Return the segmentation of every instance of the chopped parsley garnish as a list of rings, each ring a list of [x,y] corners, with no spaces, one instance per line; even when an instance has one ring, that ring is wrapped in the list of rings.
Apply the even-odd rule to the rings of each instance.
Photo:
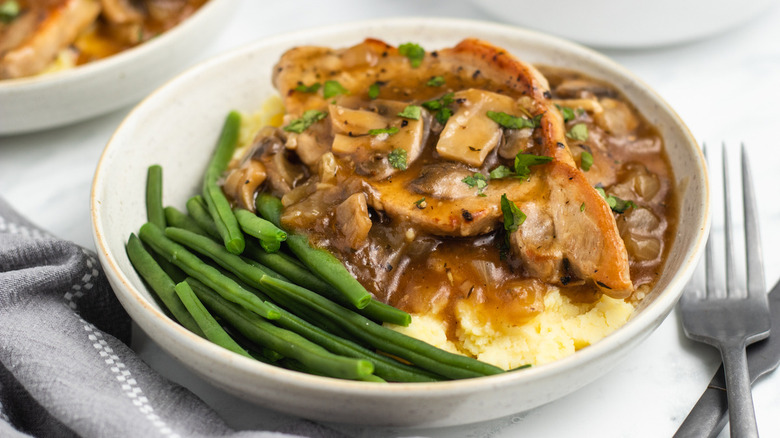
[[[585,203],[583,202],[580,207],[580,211],[583,212],[584,212],[585,208]]]
[[[399,54],[408,58],[412,67],[416,68],[420,66],[425,55],[425,50],[418,44],[409,42],[402,44],[398,47]]]
[[[566,123],[570,121],[575,119],[575,113],[573,109],[569,107],[567,107],[561,106],[556,104],[556,106],[561,112],[563,116],[565,124]]]
[[[419,106],[413,105],[409,105],[404,108],[404,110],[396,115],[400,116],[398,117],[403,117],[408,119],[419,120],[421,116],[421,111],[423,109]]]
[[[487,111],[487,116],[504,128],[514,129],[533,128],[538,125],[538,118],[531,120],[521,117],[516,117],[504,112]]]
[[[393,135],[399,132],[399,128],[393,126],[393,127],[378,129],[370,129],[368,132],[369,135],[375,136],[383,134]],[[404,154],[405,156],[405,152],[404,150]]]
[[[401,148],[397,148],[388,154],[388,160],[392,167],[401,170],[407,170],[407,151]]]
[[[505,165],[501,165],[491,171],[490,171],[489,175],[491,179],[499,179],[514,176],[515,172]]]
[[[522,153],[518,153],[515,157],[514,164],[514,169],[501,165],[491,171],[490,174],[491,179],[499,179],[509,177],[513,177],[523,179],[530,177],[530,167],[533,166],[547,163],[551,161],[553,157]]]
[[[586,141],[588,138],[588,130],[587,126],[583,123],[577,123],[572,127],[570,131],[566,133],[566,137],[576,140],[581,141]]]
[[[345,94],[349,94],[349,91],[341,85],[338,81],[333,80],[325,81],[323,88],[323,95],[325,99],[339,95]]]
[[[293,89],[296,91],[306,93],[314,93],[318,91],[322,85],[318,82],[316,82],[308,86],[302,83],[300,83]]]
[[[294,120],[282,129],[286,131],[300,134],[301,133],[308,128],[313,124],[327,117],[327,113],[322,111],[316,110],[309,110],[304,112],[301,118]]]
[[[369,86],[368,93],[369,98],[372,100],[376,99],[379,95],[380,91],[380,87],[378,83],[374,83]]]
[[[477,188],[479,196],[486,196],[483,192],[487,186],[488,182],[485,176],[478,172],[470,176],[466,177],[461,181],[471,188]]]
[[[469,150],[473,151],[478,152],[482,150],[482,148],[476,148],[472,146],[468,146]]]
[[[580,167],[581,167],[583,171],[589,171],[590,169],[593,164],[593,156],[590,152],[584,151],[581,154]]]
[[[427,206],[426,198],[424,197],[414,202],[415,205],[420,209],[425,209]]]
[[[443,76],[434,76],[427,80],[429,81],[425,84],[430,87],[440,87],[444,85],[445,84],[445,80]]]
[[[508,232],[512,232],[516,231],[526,218],[526,215],[517,207],[515,203],[507,198],[506,194],[503,194],[501,198],[501,209],[503,214],[504,224],[504,229]]]
[[[536,165],[544,164],[552,161],[552,157],[546,156],[542,156],[520,153],[516,155],[514,163],[514,170],[516,174],[516,177],[524,179],[530,177],[530,167]]]
[[[7,24],[14,20],[18,16],[20,12],[20,7],[18,2],[14,0],[8,0],[0,4],[0,21]]]
[[[434,113],[434,115],[437,121],[442,124],[446,124],[447,120],[452,116],[452,111],[449,107],[454,101],[454,93],[450,92],[445,94],[441,98],[422,103],[422,106]]]
[[[605,191],[602,187],[596,187],[596,191],[605,199],[612,210],[617,213],[620,214],[624,213],[628,208],[636,208],[637,206],[633,201],[629,200],[624,200],[613,195],[607,195]]]

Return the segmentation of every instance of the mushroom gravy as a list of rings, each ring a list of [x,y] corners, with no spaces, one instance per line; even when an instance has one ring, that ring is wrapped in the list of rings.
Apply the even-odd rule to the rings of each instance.
[[[425,54],[416,67],[414,58],[378,40],[339,50],[314,47],[295,48],[283,55],[275,71],[275,84],[286,100],[286,127],[261,129],[255,141],[225,180],[224,189],[237,203],[252,210],[255,191],[267,191],[282,197],[285,208],[281,223],[290,230],[308,235],[311,244],[331,250],[375,297],[414,315],[433,314],[446,323],[448,339],[455,338],[460,304],[470,307],[483,322],[517,327],[543,311],[545,294],[556,289],[576,302],[594,302],[603,294],[638,302],[658,278],[675,229],[677,212],[673,175],[659,134],[614,87],[569,70],[528,66],[501,49],[477,40],[466,40],[455,47]]]

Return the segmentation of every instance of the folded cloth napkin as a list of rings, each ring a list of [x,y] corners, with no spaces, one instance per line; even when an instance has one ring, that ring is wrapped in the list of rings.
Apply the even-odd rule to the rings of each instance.
[[[113,294],[94,254],[72,243],[51,236],[17,214],[0,197],[0,437],[52,436],[57,437],[204,437],[209,436],[286,437],[291,435],[279,432],[237,432],[230,429],[219,416],[191,392],[163,378],[143,362],[128,346],[130,339],[130,319]],[[341,434],[322,425],[302,420],[285,427],[283,431],[300,436],[335,437]]]

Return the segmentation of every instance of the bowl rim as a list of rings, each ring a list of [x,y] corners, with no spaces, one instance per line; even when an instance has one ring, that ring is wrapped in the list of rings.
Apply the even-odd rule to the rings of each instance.
[[[110,56],[70,68],[46,74],[39,74],[17,78],[0,80],[0,98],[4,94],[13,92],[22,93],[28,90],[39,89],[55,85],[64,85],[87,78],[104,74],[129,63],[138,58],[142,58],[151,52],[162,49],[180,35],[186,36],[192,27],[197,27],[203,20],[208,20],[211,15],[211,11],[215,12],[220,8],[222,3],[229,3],[234,0],[209,0],[192,14],[169,30],[142,43]]]
[[[151,313],[157,326],[165,329],[190,349],[196,349],[249,373],[279,379],[282,383],[295,386],[304,386],[321,391],[335,390],[342,394],[361,396],[391,397],[395,395],[410,396],[417,393],[436,396],[470,392],[475,389],[503,386],[510,382],[515,384],[560,374],[593,360],[624,344],[628,344],[642,336],[647,327],[657,325],[671,312],[693,272],[704,247],[710,227],[710,196],[707,170],[701,149],[689,129],[679,116],[661,96],[629,70],[602,54],[566,39],[514,26],[478,20],[447,18],[413,17],[390,18],[352,21],[338,24],[304,29],[263,37],[196,64],[163,84],[133,108],[113,133],[99,159],[94,176],[90,195],[91,217],[94,241],[105,270],[111,272],[124,288],[127,297]],[[477,378],[425,383],[396,383],[390,384],[345,380],[304,374],[249,359],[228,351],[188,331],[148,302],[119,267],[104,238],[102,211],[98,197],[103,181],[103,170],[116,141],[133,119],[145,109],[147,104],[180,82],[184,82],[217,64],[268,46],[275,46],[288,41],[363,29],[368,33],[371,27],[385,27],[389,26],[408,27],[418,26],[448,28],[468,28],[475,33],[493,31],[535,39],[593,59],[597,63],[631,80],[677,122],[689,145],[693,145],[698,158],[696,162],[698,172],[702,177],[703,199],[694,201],[702,204],[702,214],[697,221],[699,232],[684,255],[681,269],[675,273],[664,291],[638,314],[634,314],[624,325],[599,341],[564,358],[515,373],[511,372]]]

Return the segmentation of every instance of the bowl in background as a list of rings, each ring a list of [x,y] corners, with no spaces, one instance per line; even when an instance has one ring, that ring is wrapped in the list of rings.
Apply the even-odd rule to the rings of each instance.
[[[542,2],[535,2],[508,0],[471,0],[500,20],[545,32],[592,46],[604,48],[649,48],[681,43],[716,35],[746,22],[777,2],[770,0],[754,0],[738,3],[722,0],[665,0],[643,1],[609,0],[557,0]]]
[[[109,57],[69,69],[47,74],[16,79],[0,80],[0,135],[20,134],[69,124],[103,114],[138,101],[180,71],[192,61],[213,36],[226,22],[233,5],[233,0],[210,0],[189,17],[168,31],[142,44]]]
[[[604,374],[657,327],[674,307],[703,247],[709,226],[707,177],[702,152],[681,120],[661,98],[627,71],[600,54],[557,38],[496,24],[463,20],[403,18],[361,22],[292,33],[265,39],[195,66],[152,94],[130,113],[107,145],[96,170],[91,199],[93,233],[99,257],[115,293],[132,318],[158,344],[205,379],[248,400],[277,410],[317,420],[395,426],[442,426],[484,421],[533,408],[570,393]],[[507,49],[524,61],[578,69],[591,76],[611,82],[627,96],[663,136],[680,192],[681,206],[677,237],[668,256],[663,276],[626,325],[599,342],[561,360],[519,372],[467,380],[426,383],[385,384],[339,380],[298,373],[247,359],[199,338],[165,316],[131,266],[123,247],[128,237],[145,222],[144,190],[147,166],[160,163],[164,170],[164,203],[182,208],[187,198],[196,193],[226,115],[231,110],[255,112],[267,98],[277,93],[271,85],[272,67],[284,51],[295,46],[309,44],[340,47],[350,46],[372,36],[396,45],[413,40],[430,50],[451,46],[472,35]]]

